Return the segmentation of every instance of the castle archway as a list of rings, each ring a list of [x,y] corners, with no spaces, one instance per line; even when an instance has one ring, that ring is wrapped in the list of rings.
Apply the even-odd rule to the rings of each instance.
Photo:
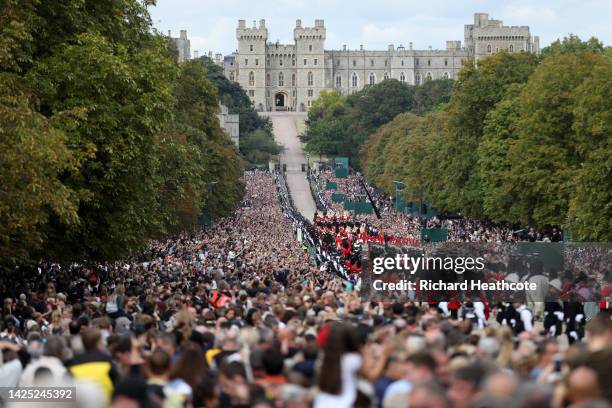
[[[275,94],[274,100],[275,110],[286,110],[287,108],[287,102],[288,102],[286,93],[281,92],[279,92]]]

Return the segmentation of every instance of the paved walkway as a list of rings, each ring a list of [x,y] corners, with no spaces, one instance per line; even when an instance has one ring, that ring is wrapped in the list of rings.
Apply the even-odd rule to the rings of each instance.
[[[285,149],[281,155],[280,160],[281,166],[286,163],[287,169],[286,176],[290,192],[296,209],[305,217],[309,220],[313,219],[316,208],[305,172],[302,172],[301,165],[306,163],[306,159],[298,138],[295,122],[296,117],[305,117],[306,114],[282,112],[268,112],[259,114],[271,117],[275,139],[278,143],[283,145]]]

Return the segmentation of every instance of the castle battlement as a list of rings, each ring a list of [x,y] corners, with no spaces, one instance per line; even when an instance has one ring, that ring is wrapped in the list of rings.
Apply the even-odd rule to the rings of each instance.
[[[252,27],[248,28],[247,29],[245,20],[239,20],[238,27],[236,31],[237,39],[267,39],[268,35],[267,27],[266,29],[265,24],[265,20],[261,19],[259,22],[259,26],[257,26],[257,23],[254,19]]]
[[[294,44],[283,44],[268,41],[268,33],[264,20],[255,21],[248,28],[245,20],[239,20],[236,35],[238,42],[237,52],[223,59],[224,72],[229,79],[240,83],[249,96],[255,108],[261,111],[278,110],[307,111],[322,90],[333,90],[346,95],[356,92],[366,86],[393,79],[412,85],[418,85],[430,80],[456,78],[463,64],[470,60],[475,62],[497,52],[524,52],[539,53],[539,38],[530,34],[529,26],[504,26],[502,20],[489,19],[488,13],[474,13],[474,23],[464,25],[464,41],[454,40],[446,41],[444,49],[413,49],[412,42],[407,42],[408,46],[389,44],[386,50],[368,50],[362,45],[357,49],[349,49],[344,45],[341,50],[325,50],[326,29],[323,19],[316,19],[312,27],[304,26],[298,18],[293,31]]]
[[[315,27],[303,27],[301,20],[297,19],[296,22],[296,26],[294,29],[294,40],[304,39],[319,40],[325,40],[326,30],[324,24],[324,20],[320,19],[315,20]]]

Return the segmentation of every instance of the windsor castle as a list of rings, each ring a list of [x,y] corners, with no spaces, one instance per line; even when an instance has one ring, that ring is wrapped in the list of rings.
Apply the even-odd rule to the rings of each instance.
[[[260,111],[288,110],[305,112],[322,90],[334,90],[346,96],[365,87],[392,78],[411,85],[418,85],[426,81],[436,79],[454,79],[465,61],[470,59],[476,62],[489,55],[501,51],[539,53],[539,37],[531,36],[529,26],[504,26],[501,20],[490,20],[487,13],[475,13],[473,24],[464,25],[464,41],[447,41],[445,49],[414,50],[410,42],[408,47],[389,45],[387,50],[365,50],[362,45],[359,50],[348,50],[345,45],[341,50],[325,50],[326,29],[323,20],[315,20],[314,27],[304,27],[300,19],[296,21],[293,44],[268,43],[268,33],[264,19],[248,28],[244,20],[239,20],[236,34],[239,49],[231,55],[222,57],[218,53],[215,59],[217,63],[222,65],[227,78],[240,84],[246,91],[256,109]]]

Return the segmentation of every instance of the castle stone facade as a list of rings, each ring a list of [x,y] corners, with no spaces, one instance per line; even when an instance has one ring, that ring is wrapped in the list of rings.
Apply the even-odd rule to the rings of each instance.
[[[191,52],[190,41],[187,36],[187,30],[180,30],[180,34],[179,37],[172,37],[172,34],[169,30],[168,35],[175,44],[178,51],[177,61],[180,63],[191,59]]]
[[[236,32],[238,47],[236,52],[217,61],[222,64],[227,78],[240,84],[246,91],[257,111],[307,111],[322,90],[335,90],[345,95],[359,91],[365,86],[375,84],[390,78],[412,85],[417,85],[432,79],[455,79],[464,61],[471,60],[478,61],[491,54],[502,51],[539,53],[539,37],[532,37],[528,26],[514,27],[504,26],[500,20],[490,20],[486,13],[475,13],[474,24],[464,26],[464,45],[459,41],[447,41],[445,49],[414,50],[411,42],[408,47],[389,45],[387,50],[376,51],[366,50],[361,46],[359,50],[348,50],[345,45],[341,50],[325,50],[326,29],[323,20],[315,20],[314,27],[304,27],[300,19],[296,21],[293,44],[268,43],[268,32],[264,20],[254,21],[252,27],[247,27],[244,20],[239,20]]]
[[[232,141],[233,141],[237,148],[239,148],[239,114],[230,114],[228,108],[224,105],[220,104],[219,107],[218,119],[219,119],[220,126],[230,137]]]
[[[529,26],[504,26],[502,20],[489,20],[487,13],[476,13],[474,16],[474,24],[464,26],[465,47],[474,58],[477,61],[489,55],[500,51],[517,52],[521,51],[539,54],[539,36],[531,37]]]

